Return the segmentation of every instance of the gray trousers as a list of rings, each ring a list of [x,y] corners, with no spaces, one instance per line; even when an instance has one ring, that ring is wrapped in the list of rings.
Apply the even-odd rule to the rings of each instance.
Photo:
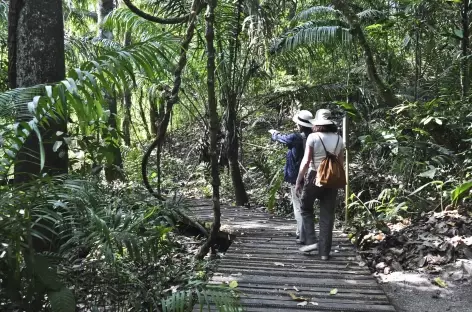
[[[320,199],[320,217],[319,226],[320,230],[318,246],[320,256],[329,256],[332,244],[332,235],[335,218],[335,210],[338,190],[334,189],[319,187],[314,184],[316,172],[310,170],[308,176],[305,180],[301,199],[302,203],[301,208],[302,225],[300,231],[300,240],[309,245],[316,243],[316,239],[314,223],[314,205],[315,199]]]

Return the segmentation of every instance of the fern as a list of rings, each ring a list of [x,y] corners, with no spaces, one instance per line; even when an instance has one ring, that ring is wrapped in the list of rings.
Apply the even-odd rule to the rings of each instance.
[[[185,312],[191,310],[194,305],[198,305],[200,312],[207,308],[209,312],[212,305],[216,306],[217,311],[226,312],[236,312],[243,311],[238,298],[234,294],[232,290],[228,288],[219,286],[211,286],[207,285],[202,287],[197,287],[191,290],[185,290],[176,292],[167,298],[163,299],[161,303],[162,309],[163,312]]]

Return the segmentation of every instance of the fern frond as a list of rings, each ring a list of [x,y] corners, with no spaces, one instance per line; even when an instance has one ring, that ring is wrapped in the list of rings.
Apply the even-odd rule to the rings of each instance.
[[[293,19],[293,21],[307,21],[315,19],[317,17],[321,16],[326,19],[326,15],[331,15],[329,16],[335,17],[339,16],[341,13],[337,10],[335,9],[331,6],[313,6],[297,14]]]
[[[194,305],[197,305],[200,311],[208,309],[209,311],[212,306],[216,307],[217,311],[236,312],[243,311],[243,310],[238,297],[234,295],[234,290],[230,288],[219,286],[204,285],[188,290],[179,291],[162,300],[161,305],[163,312],[184,312],[192,309]]]

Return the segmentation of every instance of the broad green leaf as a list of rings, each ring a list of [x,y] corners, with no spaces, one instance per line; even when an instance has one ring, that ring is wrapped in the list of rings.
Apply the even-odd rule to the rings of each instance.
[[[456,202],[461,198],[464,193],[466,193],[472,189],[472,181],[469,181],[462,184],[452,191],[451,198],[454,202]]]
[[[75,299],[72,291],[67,288],[63,287],[57,291],[52,291],[48,292],[48,295],[51,306],[52,312],[75,312],[76,310]]]
[[[229,285],[230,288],[234,288],[238,287],[238,282],[235,280],[234,280],[230,282]]]
[[[338,293],[338,289],[336,288],[332,289],[331,288],[330,295],[336,295]]]

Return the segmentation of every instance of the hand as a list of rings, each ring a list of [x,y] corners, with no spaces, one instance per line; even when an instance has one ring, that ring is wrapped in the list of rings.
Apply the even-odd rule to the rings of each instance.
[[[267,132],[271,133],[272,136],[274,133],[278,133],[278,131],[273,129],[272,129]]]
[[[295,189],[296,193],[296,194],[301,195],[303,187],[303,181],[297,181]]]

